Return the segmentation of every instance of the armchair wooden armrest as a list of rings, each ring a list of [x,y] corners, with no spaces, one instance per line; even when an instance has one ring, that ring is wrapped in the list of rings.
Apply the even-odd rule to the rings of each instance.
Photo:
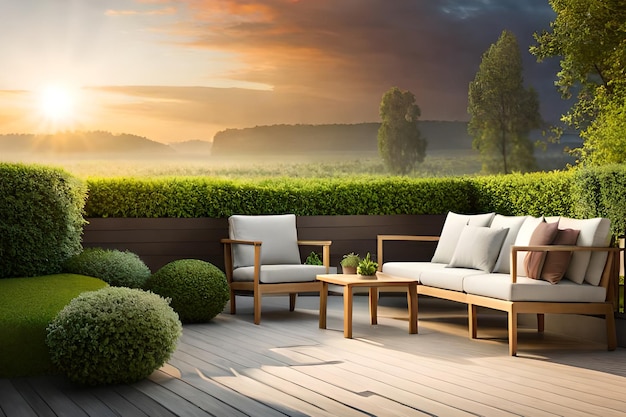
[[[377,252],[378,270],[382,272],[384,242],[389,241],[406,241],[429,242],[438,242],[440,238],[439,236],[432,236],[410,235],[377,235]]]
[[[328,241],[312,240],[298,240],[298,245],[303,246],[317,246],[322,247],[322,262],[326,269],[326,273],[330,272],[329,271],[330,263],[330,247],[333,241],[326,240]]]

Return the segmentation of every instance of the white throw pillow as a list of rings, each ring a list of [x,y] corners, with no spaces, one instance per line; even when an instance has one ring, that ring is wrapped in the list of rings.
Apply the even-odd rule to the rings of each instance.
[[[488,227],[496,213],[491,213],[472,215],[466,215],[449,212],[447,216],[433,257],[431,262],[436,263],[443,263],[448,264],[451,260],[453,255],[463,228],[467,225],[482,227]]]
[[[610,229],[610,220],[605,218],[579,219],[574,219],[563,217],[559,220],[559,229],[570,229],[580,230],[576,246],[608,246],[611,238]],[[599,285],[601,276],[607,257],[607,252],[598,252],[594,253],[581,251],[583,252],[573,252],[569,267],[565,275],[565,277],[576,283],[581,284],[586,281],[592,285]]]
[[[514,246],[528,246],[532,235],[538,225],[544,221],[543,216],[536,218],[537,217],[527,216],[519,231],[515,240]],[[524,260],[528,251],[517,251],[517,276],[526,276]]]
[[[301,260],[297,240],[296,216],[292,214],[284,215],[261,215],[257,216],[235,215],[229,217],[229,235],[231,239],[255,241],[261,241],[261,264],[301,264]],[[233,245],[233,262],[234,268],[254,265],[254,250],[252,245]]]
[[[525,220],[529,216],[505,216],[496,214],[490,226],[493,229],[499,229],[508,228],[509,230],[503,243],[494,268],[494,272],[503,273],[510,273],[510,248],[514,243],[521,228]]]
[[[452,258],[447,267],[455,267],[476,269],[491,273],[493,270],[504,240],[508,232],[508,229],[494,229],[486,227],[479,227],[467,225],[462,231]]]

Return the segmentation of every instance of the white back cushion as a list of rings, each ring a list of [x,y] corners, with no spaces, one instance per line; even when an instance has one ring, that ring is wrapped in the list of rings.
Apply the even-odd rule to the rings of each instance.
[[[544,221],[543,217],[536,218],[531,216],[527,216],[519,230],[519,231],[515,240],[514,246],[528,246],[532,235],[538,225]],[[524,265],[524,261],[525,257],[528,252],[524,251],[517,251],[517,276],[526,276],[526,270]]]
[[[479,227],[468,225],[462,230],[457,246],[448,267],[455,267],[477,269],[487,272],[492,272],[504,240],[509,230],[505,228],[494,229],[486,227]]]
[[[301,260],[297,240],[296,216],[292,214],[285,215],[263,215],[257,216],[235,215],[229,217],[229,235],[230,239],[261,241],[261,264],[301,264]],[[252,245],[233,245],[233,264],[234,268],[254,265],[254,250]]]
[[[578,246],[608,246],[610,242],[610,220],[605,218],[579,219],[574,219],[561,217],[559,221],[559,229],[565,229],[569,228],[581,231],[576,244]],[[599,284],[607,256],[607,252],[599,252],[595,253],[587,252],[574,252],[565,276],[572,281],[581,284],[585,281],[593,285]]]
[[[491,229],[507,229],[509,230],[503,243],[493,271],[500,273],[510,273],[510,248],[514,243],[521,228],[525,220],[529,216],[505,216],[498,214],[496,214],[490,226]]]
[[[488,227],[496,213],[491,213],[472,215],[465,215],[448,212],[434,255],[431,262],[436,263],[450,263],[463,228],[467,225],[482,227]]]

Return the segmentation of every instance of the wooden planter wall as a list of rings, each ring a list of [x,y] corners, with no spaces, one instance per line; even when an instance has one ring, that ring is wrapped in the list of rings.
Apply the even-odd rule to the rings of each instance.
[[[188,258],[205,260],[223,269],[223,249],[219,240],[228,235],[227,219],[203,218],[182,219],[174,218],[87,218],[89,224],[84,227],[83,247],[98,247],[131,251],[137,254],[148,266],[154,272],[170,261]],[[376,253],[376,239],[379,234],[439,235],[445,219],[445,215],[396,215],[394,216],[301,216],[297,218],[298,234],[299,239],[332,240],[331,253],[331,266],[338,266],[343,255],[351,251],[363,256],[369,251],[373,257]],[[385,248],[385,261],[394,260],[430,260],[434,251],[435,243],[400,243],[390,242]],[[314,248],[302,247],[301,252],[303,261]]]

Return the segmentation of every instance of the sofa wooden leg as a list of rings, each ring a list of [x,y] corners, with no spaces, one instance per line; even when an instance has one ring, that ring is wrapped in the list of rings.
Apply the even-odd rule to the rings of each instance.
[[[289,296],[289,311],[294,311],[295,309],[297,293],[290,293]]]
[[[512,356],[516,356],[517,352],[517,313],[514,311],[508,311],[508,325],[509,347],[509,354]]]
[[[545,327],[545,314],[539,313],[537,315],[537,328],[539,333],[544,333]]]
[[[468,317],[469,331],[469,335],[471,339],[476,339],[477,337],[477,306],[472,304],[468,304]]]

